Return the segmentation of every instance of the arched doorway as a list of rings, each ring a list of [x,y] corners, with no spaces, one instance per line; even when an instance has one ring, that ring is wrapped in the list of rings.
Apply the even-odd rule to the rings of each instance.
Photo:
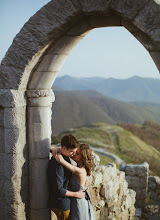
[[[51,129],[51,104],[54,100],[54,95],[51,90],[52,86],[60,68],[74,46],[92,29],[98,27],[119,26],[123,26],[136,37],[149,52],[159,70],[160,70],[160,16],[160,8],[159,4],[152,0],[135,1],[125,0],[112,0],[108,1],[100,0],[84,1],[59,0],[52,0],[35,14],[24,26],[14,40],[1,64],[0,81],[0,113],[2,120],[0,121],[1,141],[0,155],[2,163],[0,171],[1,179],[1,196],[0,200],[1,210],[1,216],[5,219],[50,219],[50,214],[47,208],[47,191],[46,174],[49,152]]]

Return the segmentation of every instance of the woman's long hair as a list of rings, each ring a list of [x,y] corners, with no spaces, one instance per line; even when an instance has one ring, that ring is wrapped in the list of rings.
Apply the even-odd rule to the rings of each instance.
[[[80,143],[80,148],[79,146],[81,153],[81,157],[82,163],[84,167],[86,170],[88,176],[92,175],[91,174],[91,173],[93,166],[93,160],[92,151],[89,145],[85,143]]]

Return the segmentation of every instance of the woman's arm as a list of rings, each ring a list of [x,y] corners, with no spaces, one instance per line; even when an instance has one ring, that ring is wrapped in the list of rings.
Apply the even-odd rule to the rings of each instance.
[[[64,159],[61,154],[57,154],[56,156],[55,154],[55,158],[57,161],[58,162],[65,167],[70,171],[73,173],[77,174],[81,174],[82,172],[82,170],[78,167],[72,165],[65,160]]]

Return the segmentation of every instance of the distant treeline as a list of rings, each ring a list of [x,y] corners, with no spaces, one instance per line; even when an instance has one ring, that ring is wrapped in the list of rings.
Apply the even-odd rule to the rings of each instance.
[[[135,135],[137,136],[148,144],[152,146],[158,150],[160,153],[160,124],[150,121],[145,121],[141,126],[132,124],[120,123],[118,125],[131,132]]]

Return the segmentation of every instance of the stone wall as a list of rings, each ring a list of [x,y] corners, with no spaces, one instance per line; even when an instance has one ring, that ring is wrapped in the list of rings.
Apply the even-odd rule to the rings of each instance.
[[[148,181],[148,202],[158,205],[159,205],[159,212],[160,210],[160,177],[156,176],[149,176]]]
[[[127,180],[129,189],[133,189],[136,193],[136,207],[141,208],[143,209],[145,206],[145,202],[147,195],[148,181],[148,177],[149,167],[148,163],[145,162],[145,163],[138,165],[129,165],[131,164],[126,165],[122,165],[120,166],[120,170],[125,172],[125,179]]]

